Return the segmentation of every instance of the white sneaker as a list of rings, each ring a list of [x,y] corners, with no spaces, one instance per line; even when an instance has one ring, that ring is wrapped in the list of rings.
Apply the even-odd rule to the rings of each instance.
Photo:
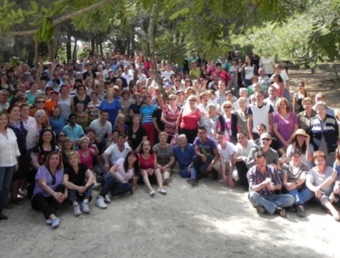
[[[102,209],[106,209],[107,207],[107,205],[106,205],[103,197],[102,196],[98,196],[95,203],[96,206]]]
[[[90,212],[89,204],[88,200],[84,200],[82,204],[81,205],[81,211],[86,214],[89,214]]]
[[[73,204],[73,208],[74,216],[78,217],[79,216],[80,216],[82,212],[81,213],[80,207],[78,203],[79,202],[74,202]]]
[[[111,203],[111,200],[108,194],[107,194],[104,199],[105,203]]]

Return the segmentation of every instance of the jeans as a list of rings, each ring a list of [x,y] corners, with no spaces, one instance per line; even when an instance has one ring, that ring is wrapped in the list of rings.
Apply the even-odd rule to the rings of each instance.
[[[86,197],[88,197],[89,201],[91,201],[92,197],[92,186],[90,186],[90,188],[89,186],[85,192],[81,194],[76,190],[74,190],[68,189],[68,195],[69,201],[72,201],[76,199],[77,200],[82,200]]]
[[[115,176],[109,173],[106,173],[106,174],[102,176],[102,180],[101,185],[102,183],[102,188],[99,194],[100,196],[105,197],[110,191],[112,196],[118,195],[123,193],[128,192],[132,190],[132,184],[130,183],[125,183],[117,182]]]
[[[294,206],[293,205],[295,201],[295,200],[293,196],[289,194],[273,194],[266,196],[264,196],[256,192],[249,192],[248,198],[254,207],[261,206],[263,206],[268,213],[273,215],[277,207],[284,207],[282,208]]]
[[[287,192],[294,197],[295,201],[294,205],[304,205],[307,201],[311,200],[314,196],[314,193],[307,188],[303,188],[305,189],[298,191],[300,190],[295,189]]]
[[[188,169],[186,168],[180,170],[179,175],[184,178],[192,178],[190,179],[196,180],[197,178],[197,173],[194,167],[192,166],[191,166],[188,172]]]
[[[0,167],[0,212],[1,214],[3,210],[8,197],[8,194],[10,190],[10,186],[12,179],[15,167],[16,166],[11,166],[13,167]]]
[[[203,163],[201,157],[195,156],[194,156],[193,160],[193,164],[195,169],[197,173],[197,175],[195,179],[199,179],[203,177],[207,176],[207,173],[208,174],[206,170],[211,163],[212,159],[212,158],[207,159],[207,162]]]

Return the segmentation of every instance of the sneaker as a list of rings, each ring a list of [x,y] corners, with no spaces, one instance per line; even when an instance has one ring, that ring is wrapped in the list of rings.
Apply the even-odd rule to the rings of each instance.
[[[158,188],[157,192],[158,190],[158,193],[165,195],[166,195],[166,190],[162,189],[163,188]]]
[[[99,183],[95,183],[97,184],[93,185],[92,189],[94,190],[98,190],[99,191],[102,187],[103,186]]]
[[[254,208],[256,208],[258,214],[264,214],[266,211],[264,207],[262,206],[258,206]]]
[[[286,218],[286,210],[284,208],[278,207],[277,207],[275,211],[275,214],[279,214],[278,215],[284,218]]]
[[[74,216],[78,217],[79,216],[80,216],[82,212],[81,213],[80,207],[78,203],[79,202],[74,202],[73,204],[73,208]]]
[[[89,214],[90,212],[89,204],[88,200],[84,200],[81,205],[81,211],[86,214]]]
[[[105,203],[111,203],[111,199],[110,199],[109,195],[106,195],[104,199]]]
[[[299,204],[296,208],[297,216],[300,217],[305,217],[305,211],[304,206],[300,205]]]
[[[98,196],[95,203],[96,206],[102,209],[106,209],[107,207],[107,205],[106,205],[103,197],[102,196]]]
[[[52,224],[52,220],[50,219],[45,219],[45,224],[47,225],[51,225]]]
[[[197,180],[193,180],[192,185],[194,187],[198,185],[198,181]]]
[[[170,177],[166,178],[163,182],[163,185],[167,185],[171,183],[173,179]]]
[[[52,219],[51,225],[52,229],[54,229],[58,227],[60,223],[60,219],[56,217],[57,218]]]
[[[0,220],[8,220],[8,217],[5,215],[1,213],[0,214]]]
[[[149,193],[150,197],[154,197],[155,195],[155,191],[153,190]]]
[[[198,185],[198,181],[190,178],[191,179],[187,179],[186,182],[192,186],[197,186]]]

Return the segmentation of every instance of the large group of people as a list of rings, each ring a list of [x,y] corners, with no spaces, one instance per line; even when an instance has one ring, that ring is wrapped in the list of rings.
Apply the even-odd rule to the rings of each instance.
[[[268,55],[260,57],[253,53],[242,58],[239,51],[231,52],[225,62],[219,61],[207,61],[204,56],[192,51],[181,66],[158,62],[154,71],[150,59],[137,52],[134,57],[128,58],[118,51],[113,54],[107,53],[105,57],[96,56],[67,63],[38,63],[34,68],[22,63],[13,68],[7,63],[1,67],[0,102],[0,220],[7,220],[4,209],[21,204],[25,196],[30,199],[32,208],[42,212],[47,225],[57,228],[61,222],[56,213],[59,204],[68,203],[76,216],[90,213],[90,203],[93,198],[97,208],[105,209],[113,197],[127,193],[134,194],[139,184],[145,184],[149,197],[167,194],[167,185],[171,184],[174,167],[178,168],[180,177],[185,178],[190,187],[198,187],[201,179],[209,177],[231,187],[240,187],[249,192],[248,199],[259,213],[277,214],[285,218],[287,210],[294,210],[300,218],[306,216],[305,203],[313,201],[317,202],[336,219],[340,221],[340,215],[334,204],[339,201],[340,181],[339,113],[327,105],[324,94],[318,93],[313,97],[305,88],[305,82],[298,82],[296,91],[292,92],[292,85],[285,70]]]

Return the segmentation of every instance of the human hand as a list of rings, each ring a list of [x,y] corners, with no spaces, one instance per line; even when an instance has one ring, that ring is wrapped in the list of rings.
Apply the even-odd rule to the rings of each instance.
[[[207,162],[207,157],[203,154],[201,158],[203,163]]]
[[[108,172],[109,170],[109,165],[108,164],[104,164],[103,168],[104,172]]]
[[[324,192],[319,189],[318,188],[315,192],[315,195],[319,200],[322,196],[323,194],[324,196]]]
[[[205,170],[210,172],[212,170],[213,166],[211,163],[207,168],[207,169]]]
[[[80,186],[82,187],[78,187],[78,192],[82,194],[83,193],[88,189],[84,186]]]
[[[146,170],[149,176],[153,175],[154,171],[154,169],[150,168]]]
[[[272,182],[271,182],[267,184],[267,189],[271,191],[275,191],[276,189],[276,187],[274,183]]]

